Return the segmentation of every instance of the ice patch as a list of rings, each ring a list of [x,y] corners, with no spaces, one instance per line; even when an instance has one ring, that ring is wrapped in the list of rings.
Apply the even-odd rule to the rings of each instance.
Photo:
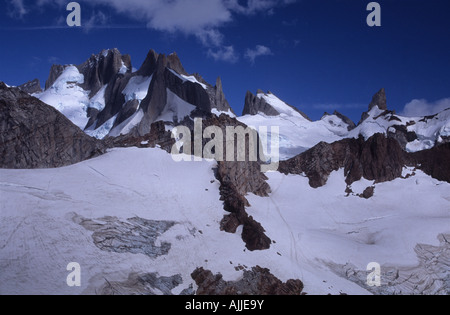
[[[182,120],[187,116],[190,116],[191,112],[197,108],[195,106],[188,103],[180,98],[174,93],[167,88],[167,103],[165,108],[162,114],[154,121],[178,122]]]
[[[200,82],[193,76],[188,76],[180,74],[179,74],[173,70],[172,69],[168,69],[170,72],[179,78],[183,81],[183,83],[187,81],[197,84],[201,85],[203,89],[207,90],[207,86],[204,84]]]
[[[127,134],[142,121],[143,116],[144,118],[144,113],[142,109],[139,109],[139,110],[126,120],[117,126],[113,129],[111,131],[108,136],[115,137]]]
[[[96,95],[92,97],[89,103],[88,107],[91,108],[97,109],[100,112],[104,109],[106,105],[105,102],[105,92],[107,88],[108,85],[106,85],[102,87]]]
[[[146,97],[152,80],[152,76],[148,77],[138,76],[134,76],[136,77],[131,78],[126,87],[122,92],[125,96],[125,102],[127,102],[133,100],[137,100],[140,102]]]
[[[226,111],[219,111],[218,109],[214,108],[211,111],[211,113],[219,117],[220,115],[224,114],[230,116],[232,118],[236,118],[236,115],[231,112],[233,111],[229,110],[225,112]]]

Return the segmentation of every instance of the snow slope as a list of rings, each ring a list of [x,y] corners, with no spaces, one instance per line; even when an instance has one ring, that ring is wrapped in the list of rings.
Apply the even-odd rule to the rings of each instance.
[[[75,66],[67,66],[63,72],[49,89],[41,93],[33,95],[38,98],[43,102],[54,107],[81,129],[85,128],[88,122],[87,112],[90,102],[89,97],[89,93],[76,84],[84,84],[84,77]],[[97,95],[94,103],[102,104]]]
[[[167,69],[173,74],[179,78],[183,81],[183,83],[187,81],[197,84],[201,86],[202,86],[202,88],[206,90],[207,88],[208,87],[204,84],[200,82],[193,76],[188,76],[181,74],[179,74],[175,71],[169,68]]]
[[[279,127],[280,149],[280,160],[285,160],[295,156],[313,147],[323,141],[330,143],[340,140],[348,133],[348,125],[336,116],[328,116],[319,121],[311,122],[281,100],[272,94],[258,94],[258,98],[262,98],[281,114],[278,116],[268,116],[262,113],[255,115],[248,115],[236,118],[241,122],[257,130],[261,127],[268,127],[269,131],[274,127]],[[263,135],[261,140],[266,141]],[[268,135],[270,138],[270,131]]]
[[[266,230],[269,237],[276,241],[270,250],[251,252],[246,250],[240,235],[242,228],[235,235],[220,231],[220,222],[225,213],[220,200],[219,183],[215,180],[212,161],[177,163],[165,152],[157,149],[115,149],[98,158],[68,167],[48,170],[0,170],[0,294],[94,294],[107,281],[126,281],[131,273],[146,274],[156,272],[159,276],[171,277],[180,274],[182,283],[171,291],[176,295],[194,283],[189,275],[199,266],[223,274],[225,280],[239,280],[243,271],[236,271],[235,267],[260,265],[284,281],[297,277],[305,282],[305,291],[311,294],[368,294],[367,288],[338,275],[337,266],[349,263],[364,271],[368,262],[376,261],[383,265],[413,266],[418,263],[413,249],[417,243],[437,244],[436,238],[439,233],[450,232],[450,184],[440,183],[419,172],[414,178],[376,185],[375,197],[367,201],[354,196],[344,197],[343,171],[333,173],[327,185],[316,190],[309,187],[307,178],[269,173],[269,182],[273,192],[267,199],[252,195],[247,196],[252,206],[247,210]],[[79,222],[93,222],[90,227],[100,228],[110,221],[125,227],[119,228],[122,237],[115,241],[122,242],[126,224],[131,225],[133,218],[176,223],[156,239],[155,246],[171,244],[167,254],[155,257],[142,252],[133,253],[132,244],[139,242],[139,233],[132,236],[130,247],[121,247],[122,252],[109,251],[94,245],[95,233]],[[71,288],[66,285],[67,263],[78,262],[82,269],[82,287]],[[135,231],[144,227],[138,224],[133,229]],[[400,199],[396,196],[410,196]]]
[[[126,87],[122,92],[125,96],[125,101],[127,102],[133,100],[137,100],[140,102],[139,103],[146,97],[152,80],[152,76],[147,77],[137,76],[136,76],[131,78]]]
[[[167,102],[165,108],[159,117],[154,121],[174,122],[176,123],[184,119],[185,117],[190,115],[192,111],[197,108],[193,105],[188,103],[179,97],[174,93],[168,89],[166,89],[167,93]]]
[[[420,264],[414,248],[420,243],[438,245],[438,234],[450,232],[450,185],[434,180],[420,172],[408,179],[398,179],[392,182],[375,185],[375,196],[368,200],[355,196],[346,197],[344,170],[332,173],[326,186],[315,190],[308,186],[308,178],[300,176],[286,176],[279,173],[268,174],[272,192],[269,203],[266,198],[249,196],[249,201],[252,206],[246,210],[265,227],[268,236],[276,241],[276,250],[290,257],[293,269],[302,270],[305,283],[311,285],[306,291],[319,293],[320,289],[316,285],[327,279],[317,278],[317,271],[322,270],[321,278],[325,278],[328,270],[338,270],[337,266],[353,265],[353,270],[365,271],[369,262],[377,262],[384,268],[395,268],[399,270],[406,270]],[[353,183],[356,192],[374,184],[363,179],[361,183]],[[445,274],[450,270],[439,270],[444,273],[441,279],[445,279]],[[328,282],[337,291],[336,283]],[[408,196],[408,198],[399,198],[399,196]],[[360,280],[365,283],[365,278]]]

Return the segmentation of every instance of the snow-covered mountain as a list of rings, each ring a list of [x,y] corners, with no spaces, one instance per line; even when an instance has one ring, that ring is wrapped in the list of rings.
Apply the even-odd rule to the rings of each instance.
[[[122,54],[116,49],[102,51],[99,55],[94,55],[82,65],[53,66],[46,84],[46,90],[33,95],[57,109],[88,134],[94,137],[101,139],[109,135],[113,137],[125,134],[146,135],[150,130],[151,124],[156,121],[163,121],[171,125],[175,124],[187,117],[201,117],[212,114],[219,115],[223,113],[234,115],[224,95],[220,78],[218,78],[214,87],[208,83],[198,74],[190,75],[185,71],[176,53],[166,56],[150,51],[146,59],[140,69],[133,72],[130,57]]]
[[[343,119],[336,115],[329,115],[325,116],[319,121],[312,121],[304,114],[281,100],[272,93],[265,93],[258,91],[257,95],[252,97],[250,91],[247,95],[244,110],[244,116],[238,118],[238,120],[258,130],[262,126],[272,127],[273,126],[279,127],[280,137],[280,159],[283,160],[293,157],[311,148],[320,142],[325,141],[330,143],[340,140],[348,134],[349,125]],[[248,104],[253,100],[252,105]],[[264,109],[260,110],[261,106]],[[269,131],[268,136],[271,136]],[[267,139],[262,140],[267,142]]]
[[[242,122],[257,129],[261,126],[276,126],[280,128],[280,159],[285,160],[293,157],[313,147],[321,142],[332,143],[347,138],[357,138],[362,135],[366,140],[375,134],[380,133],[398,140],[405,150],[409,152],[415,152],[431,148],[438,144],[450,142],[450,109],[431,117],[402,117],[387,109],[385,92],[383,88],[374,97],[369,106],[369,111],[363,114],[363,118],[357,127],[349,118],[337,112],[331,115],[326,113],[320,121],[312,121],[303,113],[286,103],[270,92],[266,93],[259,91],[255,97],[248,91],[243,116],[237,119]]]

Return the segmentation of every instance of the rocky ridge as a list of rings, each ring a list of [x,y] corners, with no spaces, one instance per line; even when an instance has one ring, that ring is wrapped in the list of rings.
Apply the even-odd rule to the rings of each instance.
[[[13,169],[50,168],[71,165],[103,154],[107,148],[101,142],[88,136],[54,108],[45,104],[18,88],[10,88],[0,81],[0,167]]]

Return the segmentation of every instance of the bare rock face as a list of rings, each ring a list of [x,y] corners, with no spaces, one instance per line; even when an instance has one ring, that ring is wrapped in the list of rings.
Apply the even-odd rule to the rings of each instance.
[[[347,184],[350,185],[354,182],[359,180],[363,177],[369,180],[374,180],[377,182],[382,182],[394,180],[402,175],[402,170],[405,165],[411,164],[409,156],[400,146],[397,141],[391,138],[387,138],[381,134],[376,134],[366,141],[361,137],[358,139],[346,139],[330,144],[322,143],[292,159],[280,162],[280,172],[287,174],[305,174],[309,178],[311,187],[316,188],[325,185],[331,172],[344,168],[345,170]]]
[[[84,160],[98,156],[104,153],[106,148],[101,142],[88,136],[54,108],[45,104],[17,88],[8,88],[4,83],[0,83],[0,167],[16,169],[46,168],[59,167],[74,164]]]
[[[268,103],[262,98],[258,97],[259,94],[264,94],[268,95],[273,93],[270,92],[266,93],[258,89],[257,95],[253,95],[249,90],[247,93],[245,99],[244,109],[243,112],[243,116],[248,115],[257,115],[258,113],[262,113],[268,116],[277,116],[281,114],[272,106]],[[311,121],[311,119],[304,113],[298,109],[290,105],[287,105],[300,114],[306,119]]]
[[[230,233],[235,233],[238,227],[243,225],[242,239],[245,243],[248,250],[252,251],[269,249],[271,244],[270,238],[266,236],[264,228],[250,216],[246,213],[246,207],[250,206],[245,196],[250,192],[259,196],[266,197],[271,191],[270,187],[267,182],[267,178],[261,171],[261,161],[250,161],[249,156],[249,147],[247,142],[246,148],[246,160],[242,162],[237,161],[237,143],[234,147],[235,161],[219,161],[216,172],[216,177],[221,183],[220,190],[221,198],[224,202],[224,210],[231,213],[225,216],[221,223],[221,229]],[[217,126],[221,127],[224,138],[224,146],[223,150],[225,157],[227,153],[226,140],[226,127],[241,127],[245,129],[247,126],[237,120],[226,115],[222,115],[218,117],[214,115],[203,121],[203,127],[204,129],[210,126]],[[207,144],[204,141],[203,145]]]
[[[377,106],[382,110],[388,111],[386,93],[384,88],[381,89],[381,90],[376,93],[373,97],[371,102],[369,105],[369,112],[376,106]],[[360,124],[369,117],[369,116],[368,112],[364,112],[362,115],[361,120],[359,123]]]
[[[93,97],[100,90],[103,85],[109,84],[112,80],[119,72],[124,65],[128,70],[125,72],[131,72],[131,60],[129,55],[122,56],[120,52],[116,49],[106,50],[97,55],[93,55],[84,63],[76,67],[84,76],[84,82],[81,86],[84,90],[90,91],[90,97]]]
[[[18,88],[26,93],[31,94],[38,93],[42,92],[42,88],[41,88],[39,79],[35,79],[31,81],[30,81],[19,86]]]
[[[104,139],[105,144],[110,148],[117,147],[129,147],[148,148],[152,148],[159,147],[169,153],[170,153],[175,142],[172,136],[171,132],[166,131],[165,125],[163,121],[159,121],[152,124],[150,133],[144,136],[138,136],[130,134],[118,136],[113,138],[109,137]]]
[[[225,216],[221,223],[221,229],[230,233],[235,233],[239,226],[243,225],[242,239],[245,243],[249,251],[270,249],[271,239],[266,236],[264,228],[250,216],[246,213],[246,208],[249,204],[245,196],[249,191],[260,196],[267,196],[270,191],[270,186],[266,183],[267,177],[261,171],[259,162],[218,162],[217,178],[221,183],[220,191],[222,200],[224,201],[224,210],[232,214]]]
[[[252,270],[245,270],[243,277],[241,280],[234,282],[224,280],[221,274],[214,275],[211,271],[200,268],[196,269],[191,275],[198,287],[196,294],[199,295],[301,295],[304,288],[303,283],[299,280],[288,280],[285,284],[269,272],[271,271],[257,266],[252,268]]]
[[[210,100],[213,105],[213,107],[217,109],[218,111],[222,111],[226,112],[230,110],[233,112],[224,94],[222,82],[220,77],[218,77],[216,81],[216,86],[212,89],[208,89],[208,95],[209,93],[211,99]]]
[[[62,74],[65,68],[63,65],[52,65],[49,76],[46,82],[45,87],[46,90],[50,88],[55,82],[60,75]]]
[[[446,143],[441,145],[436,146],[429,150],[421,151],[416,153],[410,154],[415,166],[434,178],[441,181],[445,181],[450,183],[450,143]]]
[[[281,114],[277,111],[265,101],[265,100],[254,95],[249,91],[248,90],[245,99],[245,101],[243,113],[243,116],[248,115],[257,115],[258,113],[262,113],[268,116],[276,116]]]
[[[369,105],[369,112],[373,107],[377,106],[382,110],[388,110],[387,103],[386,93],[384,88],[381,89],[381,90],[376,93],[373,97],[371,102]]]

